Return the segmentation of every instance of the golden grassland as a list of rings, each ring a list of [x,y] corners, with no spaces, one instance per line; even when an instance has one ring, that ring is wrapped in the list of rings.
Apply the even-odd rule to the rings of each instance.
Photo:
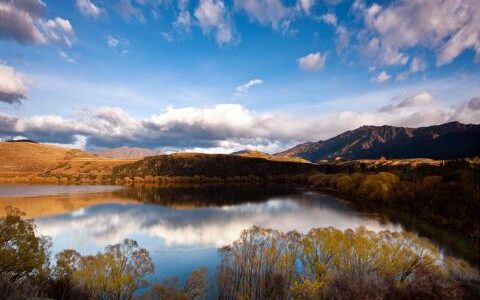
[[[76,149],[71,149],[42,144],[22,142],[0,142],[0,184],[29,183],[62,184],[155,184],[196,183],[241,182],[256,183],[270,181],[306,182],[312,172],[338,173],[347,170],[357,170],[414,169],[421,166],[440,166],[445,161],[420,158],[414,159],[385,159],[325,162],[314,164],[300,158],[290,157],[272,156],[258,151],[247,151],[234,155],[211,155],[196,153],[176,153],[168,155],[163,155],[142,159],[136,158],[122,159],[106,158]],[[479,164],[480,159],[470,159],[471,164]],[[224,164],[223,169],[218,166]]]
[[[70,149],[42,144],[15,142],[17,143],[0,142],[0,183],[83,183],[102,182],[102,177],[111,173],[113,167],[133,162],[139,159],[112,159],[100,157],[77,149]]]
[[[262,158],[274,161],[289,162],[291,162],[311,163],[311,162],[302,158],[298,157],[281,156],[271,155],[263,152],[257,151],[246,151],[235,155],[245,157]]]

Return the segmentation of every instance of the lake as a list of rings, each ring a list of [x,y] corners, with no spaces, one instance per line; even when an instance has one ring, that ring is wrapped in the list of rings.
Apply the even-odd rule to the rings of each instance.
[[[52,237],[53,254],[70,247],[84,254],[94,254],[110,244],[118,243],[127,238],[133,239],[149,250],[155,264],[156,272],[150,279],[155,282],[175,275],[182,280],[193,270],[204,266],[209,267],[211,277],[219,260],[217,249],[232,242],[238,238],[241,231],[254,225],[286,231],[294,230],[305,232],[314,227],[332,226],[341,230],[363,226],[375,231],[386,230],[397,231],[408,230],[428,236],[428,231],[420,223],[412,222],[412,218],[393,217],[386,214],[357,208],[349,202],[330,195],[289,186],[251,186],[235,185],[139,187],[104,186],[60,186],[8,185],[0,187],[0,208],[2,215],[6,206],[16,206],[26,213],[27,217],[34,218],[40,234]],[[475,262],[477,257],[472,258],[468,246],[457,236],[433,230],[431,236],[433,242],[453,256],[466,257]]]

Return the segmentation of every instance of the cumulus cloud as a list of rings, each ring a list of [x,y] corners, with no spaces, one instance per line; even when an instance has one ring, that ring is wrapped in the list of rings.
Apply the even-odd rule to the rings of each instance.
[[[382,71],[376,76],[371,78],[371,82],[379,83],[383,83],[389,80],[391,77],[386,71]]]
[[[19,103],[23,100],[27,98],[27,81],[26,77],[22,74],[18,72],[13,68],[7,65],[0,63],[0,102],[9,103],[7,104]]]
[[[263,84],[263,80],[259,79],[253,79],[244,84],[237,86],[235,90],[235,96],[240,97],[244,96],[245,95],[249,92],[250,88],[256,85],[260,85]]]
[[[386,65],[390,66],[395,65],[404,65],[408,63],[409,57],[407,54],[403,53],[391,46],[384,43],[378,38],[374,36],[369,42],[364,45],[360,46],[360,51],[364,56],[373,60],[376,64],[381,65]]]
[[[135,118],[122,109],[114,107],[105,107],[78,115],[74,118],[66,118],[55,115],[25,116],[15,116],[0,112],[0,135],[5,138],[20,135],[43,142],[69,144],[77,143],[80,137],[85,137],[86,148],[115,147],[123,145],[159,148],[168,151],[192,150],[206,152],[230,152],[247,148],[276,152],[302,142],[329,138],[344,131],[354,129],[363,125],[389,125],[415,127],[432,125],[454,120],[469,123],[480,123],[480,101],[477,97],[453,107],[444,105],[427,92],[417,92],[398,99],[395,104],[384,106],[372,111],[348,110],[324,113],[317,111],[289,112],[255,112],[240,104],[220,104],[204,107],[187,107],[179,108],[169,107],[158,114],[142,118]]]
[[[234,41],[234,30],[227,9],[223,0],[200,0],[198,7],[195,10],[194,14],[202,30],[205,35],[213,34],[217,43],[220,45],[227,44]]]
[[[432,95],[430,93],[426,92],[422,92],[409,97],[408,97],[402,101],[395,105],[391,105],[385,106],[380,108],[379,112],[397,112],[403,109],[408,108],[423,106],[427,106],[432,104],[434,103],[434,99]]]
[[[76,7],[78,8],[82,15],[89,17],[97,18],[102,14],[103,10],[99,7],[95,5],[92,1],[88,0],[76,0]]]
[[[48,40],[57,44],[62,45],[67,47],[71,47],[75,41],[75,33],[71,24],[69,20],[58,17],[54,19],[49,20],[40,23],[44,34]]]
[[[453,1],[435,0],[428,1],[418,0],[408,0],[398,1],[384,7],[377,4],[367,5],[361,0],[357,0],[354,5],[354,9],[361,14],[371,35],[378,39],[378,52],[390,52],[383,56],[397,55],[396,63],[403,63],[401,57],[405,55],[402,51],[418,46],[423,46],[433,50],[436,54],[437,66],[449,63],[465,50],[472,49],[480,56],[480,7],[477,0],[457,0]],[[385,64],[391,64],[395,60],[384,60]]]
[[[11,40],[15,40],[21,43],[45,43],[46,39],[35,23],[41,20],[46,10],[46,6],[41,0],[26,0],[22,1],[0,1],[0,38]]]
[[[234,8],[239,11],[244,11],[248,15],[250,19],[263,25],[269,25],[275,29],[283,28],[284,30],[289,24],[289,19],[294,13],[295,7],[288,7],[283,4],[281,0],[234,0]],[[302,8],[306,8],[310,3],[310,1],[300,1]]]
[[[305,70],[310,71],[317,71],[322,70],[325,64],[326,60],[326,53],[322,55],[319,51],[315,53],[311,53],[298,59],[297,60],[299,67]]]
[[[471,99],[467,102],[460,105],[454,108],[453,114],[449,117],[449,121],[455,121],[460,120],[466,123],[474,123],[476,124],[480,122],[480,95]]]
[[[477,111],[480,110],[480,97],[474,97],[467,104],[469,109],[473,111]]]
[[[21,43],[28,44],[26,43],[41,44],[51,42],[71,47],[75,39],[75,33],[69,20],[58,17],[49,20],[43,19],[46,9],[46,5],[40,0],[24,0],[20,1],[0,1],[0,39],[15,40]]]

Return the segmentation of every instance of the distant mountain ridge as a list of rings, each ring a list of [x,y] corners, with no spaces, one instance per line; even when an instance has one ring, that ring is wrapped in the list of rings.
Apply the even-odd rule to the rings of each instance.
[[[116,148],[111,148],[97,151],[93,152],[98,155],[103,157],[120,159],[135,158],[141,158],[163,154],[161,151],[157,151],[146,148],[144,148],[123,146]]]
[[[261,158],[277,161],[284,161],[297,162],[310,163],[310,161],[304,159],[299,157],[293,156],[287,156],[273,155],[256,150],[252,150],[244,149],[246,150],[237,151],[230,154],[244,157]]]
[[[377,159],[382,157],[391,158],[420,158],[447,159],[480,156],[480,125],[458,123],[457,121],[444,124],[426,127],[415,128],[388,126],[363,126],[351,131],[347,131],[337,136],[323,141],[303,143],[285,151],[275,154],[279,156],[300,157],[313,162],[324,160],[332,160],[339,157],[349,160],[356,159]]]

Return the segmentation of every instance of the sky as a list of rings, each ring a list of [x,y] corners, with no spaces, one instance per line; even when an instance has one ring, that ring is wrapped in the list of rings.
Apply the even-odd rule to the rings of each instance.
[[[364,125],[426,126],[453,121],[480,124],[480,6],[477,0],[405,0],[383,1],[350,0],[66,0],[0,0],[0,139],[29,138],[42,142],[91,150],[123,146],[145,147],[165,151],[194,151],[214,153],[227,153],[243,149],[253,149],[273,153],[283,150],[302,142],[323,140]]]

